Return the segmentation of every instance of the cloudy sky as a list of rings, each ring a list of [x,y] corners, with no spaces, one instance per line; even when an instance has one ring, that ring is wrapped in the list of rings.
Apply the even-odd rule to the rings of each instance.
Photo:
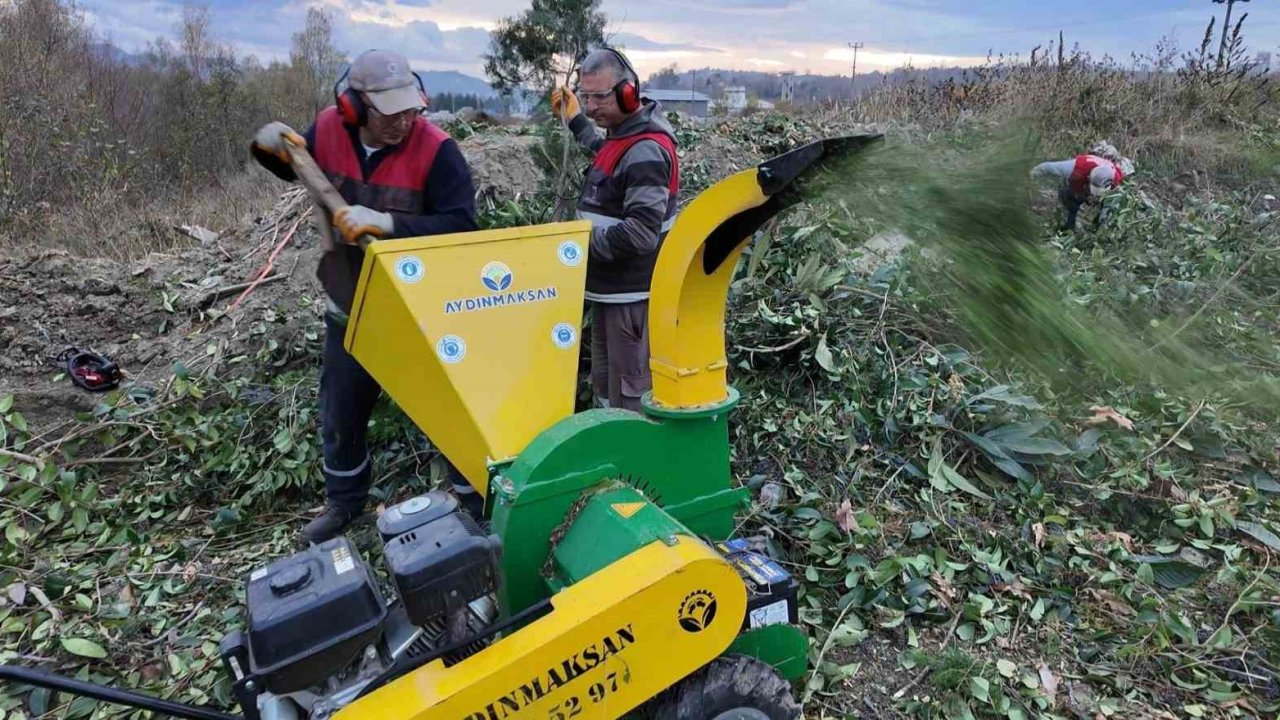
[[[843,74],[849,72],[850,42],[864,43],[858,55],[859,70],[890,69],[910,62],[913,66],[973,64],[990,52],[1026,54],[1031,47],[1055,39],[1058,29],[1087,50],[1127,59],[1131,51],[1149,51],[1162,36],[1172,36],[1183,50],[1197,43],[1210,16],[1224,7],[1204,0],[1078,0],[1068,3],[1049,3],[1039,0],[633,0],[603,0],[615,44],[625,47],[643,76],[673,62],[684,68],[712,67]],[[480,55],[496,22],[529,6],[523,0],[208,0],[219,38],[234,45],[241,54],[253,53],[263,58],[287,57],[290,35],[300,28],[308,6],[328,6],[338,20],[338,44],[351,55],[373,46],[403,51],[419,69],[456,70],[482,77]],[[79,0],[93,27],[115,44],[129,51],[141,50],[158,36],[171,36],[182,9],[182,0]],[[1250,47],[1280,54],[1280,13],[1272,3],[1261,0],[1235,5],[1251,14],[1246,26]]]

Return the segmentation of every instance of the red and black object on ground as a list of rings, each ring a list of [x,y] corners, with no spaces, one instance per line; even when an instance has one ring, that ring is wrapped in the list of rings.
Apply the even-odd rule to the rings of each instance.
[[[83,350],[77,347],[70,347],[51,359],[51,364],[65,371],[76,385],[91,392],[101,392],[113,389],[119,385],[123,375],[118,365],[104,356],[89,350]]]

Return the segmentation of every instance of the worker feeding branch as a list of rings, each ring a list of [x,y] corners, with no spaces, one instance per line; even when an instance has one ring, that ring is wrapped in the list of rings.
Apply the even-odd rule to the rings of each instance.
[[[326,248],[317,273],[326,294],[326,338],[319,396],[323,445],[323,464],[327,501],[325,511],[303,529],[303,538],[317,544],[337,536],[365,510],[373,469],[366,443],[367,424],[382,388],[342,345],[365,252],[356,242],[362,237],[381,239],[427,236],[476,230],[474,189],[469,168],[455,141],[421,115],[427,104],[425,87],[402,54],[381,50],[371,50],[358,56],[334,86],[334,105],[321,111],[311,126],[300,135],[283,123],[273,122],[258,130],[251,152],[264,167],[286,181],[298,179],[290,161],[288,144],[305,147],[349,206],[325,218],[319,229]],[[455,490],[467,509],[478,512],[479,497],[453,466],[449,467]]]

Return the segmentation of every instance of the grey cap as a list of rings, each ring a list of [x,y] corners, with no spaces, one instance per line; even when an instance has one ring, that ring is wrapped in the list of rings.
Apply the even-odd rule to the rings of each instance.
[[[397,53],[383,50],[370,50],[357,57],[350,66],[349,87],[365,94],[380,114],[389,115],[424,106],[424,102],[407,58]]]

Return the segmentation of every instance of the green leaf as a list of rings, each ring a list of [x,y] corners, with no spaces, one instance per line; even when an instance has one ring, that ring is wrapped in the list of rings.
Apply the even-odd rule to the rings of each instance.
[[[994,459],[1010,459],[1008,455],[998,444],[983,436],[968,432],[963,432],[962,434],[986,453]]]
[[[997,670],[1004,678],[1013,678],[1017,669],[1017,665],[1011,661],[1005,659],[997,660]]]
[[[1149,565],[1155,582],[1168,589],[1177,589],[1191,585],[1200,579],[1208,570],[1178,557],[1158,556],[1134,556],[1133,560]]]
[[[19,466],[16,471],[16,475],[22,480],[26,482],[33,482],[39,473],[35,466],[23,464]]]
[[[1261,524],[1249,521],[1237,521],[1236,524],[1237,529],[1252,537],[1252,538],[1276,551],[1280,551],[1280,537]]]
[[[1030,409],[1039,408],[1039,403],[1032,397],[1015,393],[1008,386],[1000,385],[991,388],[982,393],[971,398],[968,404],[973,404],[982,400],[990,400]]]
[[[79,656],[98,659],[105,658],[107,653],[104,648],[95,642],[87,639],[79,638],[64,638],[60,640],[62,646],[66,651]]]
[[[990,685],[989,681],[982,677],[974,676],[969,679],[970,691],[973,697],[983,702],[990,702]]]
[[[829,638],[830,642],[837,647],[852,647],[857,645],[863,641],[870,632],[853,626],[846,622],[832,631]]]
[[[1229,625],[1224,625],[1220,630],[1216,632],[1208,639],[1206,643],[1209,647],[1217,649],[1223,649],[1229,647],[1234,641],[1234,637]]]
[[[277,451],[283,453],[289,451],[293,445],[293,439],[290,430],[287,426],[283,426],[273,435],[273,445]]]
[[[946,483],[971,495],[991,501],[992,497],[975,486],[967,479],[954,470],[950,465],[945,462],[940,462],[940,474],[944,478]]]
[[[819,340],[814,356],[819,365],[825,370],[829,372],[836,372],[833,356],[828,347],[825,333]]]
[[[989,431],[983,435],[996,443],[1005,444],[1009,439],[1018,438],[1029,438],[1039,433],[1049,425],[1049,421],[1045,419],[1040,419],[1021,423],[1012,423]]]
[[[1212,517],[1209,515],[1201,515],[1199,518],[1199,526],[1202,533],[1205,537],[1213,537],[1215,532],[1215,528]]]
[[[1043,618],[1047,610],[1044,600],[1041,598],[1037,600],[1030,613],[1032,620],[1037,622]]]
[[[1021,464],[1014,460],[1008,459],[1000,459],[993,462],[1000,470],[1014,479],[1023,480],[1031,480],[1032,476],[1027,471]]]
[[[1142,563],[1139,567],[1136,574],[1138,579],[1149,586],[1155,584],[1155,580],[1153,571],[1151,565],[1147,563]]]
[[[1004,449],[1024,455],[1041,455],[1062,456],[1069,455],[1073,452],[1067,447],[1056,440],[1040,438],[1014,437],[1003,440],[1001,444]]]
[[[0,413],[6,413],[13,407],[14,401],[14,396],[11,394],[0,397]]]
[[[9,523],[5,529],[5,538],[9,544],[16,547],[21,546],[28,536],[27,531],[21,526],[16,523]]]
[[[1247,467],[1243,474],[1234,478],[1234,481],[1242,485],[1251,486],[1262,492],[1274,494],[1280,494],[1280,485],[1271,474],[1264,470],[1251,467]]]
[[[35,688],[29,697],[30,709],[33,717],[39,718],[48,712],[52,691],[47,688]]]

